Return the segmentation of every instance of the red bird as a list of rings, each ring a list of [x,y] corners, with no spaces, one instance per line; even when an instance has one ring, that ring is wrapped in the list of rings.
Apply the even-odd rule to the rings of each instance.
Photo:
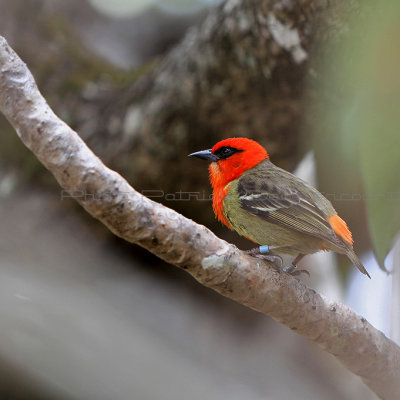
[[[211,149],[193,153],[189,155],[210,161],[209,171],[211,184],[213,188],[213,209],[218,220],[241,235],[260,245],[253,253],[269,253],[273,250],[279,253],[297,256],[289,267],[283,268],[287,272],[293,272],[297,264],[306,254],[310,254],[323,250],[330,250],[346,255],[355,266],[363,273],[370,276],[354,252],[352,235],[344,220],[339,217],[329,200],[313,187],[294,175],[274,165],[269,159],[267,151],[255,141],[245,138],[230,138],[219,142]]]

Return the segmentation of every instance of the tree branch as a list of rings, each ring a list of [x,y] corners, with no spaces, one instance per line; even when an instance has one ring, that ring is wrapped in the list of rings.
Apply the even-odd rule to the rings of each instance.
[[[9,2],[0,0],[0,26],[13,37],[15,47],[29,64],[42,90],[58,114],[65,115],[89,145],[111,166],[119,171],[140,190],[156,186],[167,192],[176,192],[192,183],[195,175],[198,191],[208,188],[205,174],[200,173],[202,167],[181,159],[179,154],[207,146],[226,136],[249,136],[265,144],[274,162],[287,169],[294,168],[300,157],[299,151],[300,131],[308,132],[305,109],[309,106],[310,86],[305,83],[317,75],[320,69],[316,63],[313,42],[322,38],[324,45],[345,35],[349,10],[357,7],[359,0],[300,0],[296,1],[268,0],[229,0],[213,8],[202,22],[190,29],[184,39],[159,62],[154,62],[136,71],[123,72],[109,66],[83,46],[77,25],[83,30],[88,28],[96,17],[88,2],[52,0],[50,8],[45,0],[16,0]],[[212,217],[206,207],[199,207],[195,215],[203,222],[211,222]],[[24,25],[16,29],[13,20],[25,20]],[[183,202],[172,204],[188,213]],[[155,153],[159,161],[150,168]],[[73,12],[74,6],[79,7],[79,13]],[[164,170],[172,172],[167,177]]]
[[[107,226],[112,232],[130,242],[139,244],[167,262],[187,270],[198,281],[225,296],[274,318],[299,334],[311,340],[336,357],[350,370],[361,377],[368,386],[383,399],[397,399],[400,392],[400,350],[398,346],[343,304],[331,302],[289,275],[277,272],[272,265],[246,255],[234,246],[216,237],[212,232],[177,213],[140,195],[120,175],[106,167],[92,152],[75,132],[55,115],[39,92],[32,76],[26,66],[9,46],[4,38],[0,37],[0,109],[11,123],[24,143],[54,175],[62,187],[70,193],[88,212]]]

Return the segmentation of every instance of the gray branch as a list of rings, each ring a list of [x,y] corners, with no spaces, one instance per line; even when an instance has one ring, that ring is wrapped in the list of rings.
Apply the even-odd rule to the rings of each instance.
[[[5,39],[0,37],[0,109],[11,123],[24,143],[54,175],[62,187],[66,190],[92,215],[103,223],[114,233],[129,242],[139,244],[167,262],[184,269],[200,282],[221,294],[262,313],[267,314],[301,335],[311,340],[336,357],[351,371],[361,377],[366,384],[383,399],[396,400],[400,391],[400,348],[366,321],[343,304],[333,303],[287,274],[276,271],[272,265],[246,255],[234,246],[218,238],[210,231],[170,209],[148,199],[137,192],[118,174],[105,166],[86,145],[78,134],[56,116],[41,95],[29,70],[7,43]]]
[[[299,145],[301,138],[300,131],[311,134],[310,123],[315,128],[315,119],[309,106],[316,93],[311,84],[318,81],[321,64],[316,61],[315,41],[320,40],[324,48],[346,36],[350,11],[357,9],[360,0],[300,0],[230,0],[211,9],[207,17],[189,30],[186,36],[161,59],[145,65],[135,71],[118,71],[98,59],[90,48],[84,48],[75,31],[87,30],[96,17],[87,2],[52,0],[49,8],[46,0],[16,0],[12,2],[0,0],[0,26],[9,27],[5,35],[29,64],[42,90],[55,111],[77,130],[87,143],[108,165],[122,173],[129,182],[133,182],[138,191],[156,188],[168,193],[190,190],[209,191],[204,165],[188,161],[181,155],[210,146],[226,136],[250,136],[266,146],[273,162],[291,171],[296,165],[305,147]],[[210,225],[215,223],[205,204],[196,209],[196,219]],[[185,202],[171,202],[164,197],[161,201],[188,215],[195,216]],[[53,29],[59,25],[61,15],[62,31],[52,30],[45,35],[42,28],[51,20]],[[18,29],[9,21],[24,20],[25,24]],[[80,8],[79,19],[73,18],[76,7]],[[146,45],[152,39],[146,35],[143,41]],[[21,158],[20,152],[15,151],[16,160]],[[302,143],[311,143],[308,137]],[[42,4],[38,14],[38,4]]]

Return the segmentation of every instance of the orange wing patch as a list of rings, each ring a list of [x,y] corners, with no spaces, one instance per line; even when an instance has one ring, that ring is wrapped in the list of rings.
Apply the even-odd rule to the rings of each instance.
[[[349,229],[345,221],[336,214],[332,216],[328,219],[328,220],[333,229],[335,233],[345,241],[350,244],[353,244],[353,241],[352,234]]]

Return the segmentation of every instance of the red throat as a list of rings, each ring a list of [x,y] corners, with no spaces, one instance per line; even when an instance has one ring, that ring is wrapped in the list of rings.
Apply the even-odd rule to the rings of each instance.
[[[231,229],[230,225],[223,213],[223,201],[229,190],[228,184],[241,176],[244,172],[253,167],[262,161],[269,158],[267,151],[255,141],[245,138],[232,138],[221,141],[214,146],[212,150],[214,152],[220,148],[225,146],[235,148],[239,151],[226,159],[222,159],[216,162],[211,163],[209,167],[210,179],[213,190],[213,207],[216,218]]]

